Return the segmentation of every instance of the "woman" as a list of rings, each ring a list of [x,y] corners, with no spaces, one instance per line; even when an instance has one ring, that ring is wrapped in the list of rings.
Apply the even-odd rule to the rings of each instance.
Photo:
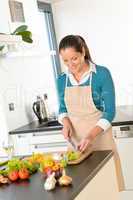
[[[65,65],[67,66],[67,72],[60,75],[58,79],[58,88],[60,105],[59,112],[59,122],[63,124],[63,134],[66,139],[72,138],[74,142],[78,144],[78,149],[82,152],[87,151],[90,147],[94,150],[101,150],[112,149],[114,152],[115,163],[119,187],[119,191],[124,189],[124,183],[122,174],[121,170],[120,161],[112,135],[111,123],[115,115],[115,93],[113,81],[110,73],[108,69],[102,66],[94,64],[92,60],[90,55],[89,50],[84,39],[80,36],[74,35],[68,35],[62,39],[59,45],[59,52]]]

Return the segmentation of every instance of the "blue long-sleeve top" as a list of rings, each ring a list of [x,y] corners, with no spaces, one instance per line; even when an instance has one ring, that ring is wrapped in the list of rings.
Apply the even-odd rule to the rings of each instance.
[[[91,83],[92,93],[93,100],[96,107],[98,109],[101,111],[102,111],[102,116],[100,120],[98,125],[102,125],[101,126],[105,131],[110,126],[113,119],[115,115],[115,90],[114,85],[110,71],[105,67],[97,65],[95,65],[95,71],[92,72],[92,79]],[[57,82],[57,88],[59,96],[59,116],[63,113],[67,113],[67,110],[64,99],[64,95],[66,80],[66,75],[67,74],[63,73],[58,77]],[[89,83],[90,75],[88,79],[88,80],[78,86],[84,86],[89,85]],[[67,86],[70,87],[74,86],[71,83],[70,79],[68,77],[68,82]]]

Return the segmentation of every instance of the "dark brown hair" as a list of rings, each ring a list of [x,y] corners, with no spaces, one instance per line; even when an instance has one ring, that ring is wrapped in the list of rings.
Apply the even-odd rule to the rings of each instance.
[[[77,35],[69,35],[65,36],[60,42],[59,47],[59,53],[61,50],[65,50],[67,48],[71,48],[71,47],[75,49],[78,52],[83,53],[83,47],[85,50],[85,58],[86,62],[90,61],[93,62],[91,58],[91,56],[87,45],[85,41],[81,36]]]

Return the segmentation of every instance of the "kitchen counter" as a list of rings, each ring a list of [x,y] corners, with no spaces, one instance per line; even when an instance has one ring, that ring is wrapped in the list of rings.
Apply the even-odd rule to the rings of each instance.
[[[66,170],[67,174],[71,176],[73,178],[73,182],[71,186],[67,187],[62,187],[56,186],[55,190],[51,191],[45,191],[43,188],[44,183],[44,179],[42,175],[39,172],[31,176],[30,180],[17,183],[13,183],[8,186],[4,186],[0,187],[0,200],[52,200],[71,200],[75,199],[85,186],[93,180],[98,173],[112,157],[113,156],[113,152],[108,150],[109,151],[96,151],[80,164],[71,166],[68,166]],[[97,186],[100,188],[103,188],[102,181],[104,180],[101,180],[101,185]],[[91,196],[90,199],[94,199]],[[110,182],[109,179],[108,182]],[[88,196],[89,198],[89,193]]]
[[[24,133],[37,132],[57,130],[61,130],[62,129],[62,125],[57,122],[52,126],[52,124],[48,125],[47,123],[39,124],[39,122],[38,121],[34,121],[31,123],[16,129],[9,132],[9,134],[15,134]],[[118,106],[116,109],[116,115],[112,123],[112,126],[126,125],[133,124],[133,106]]]
[[[133,106],[129,106],[131,105],[127,106],[126,105],[124,106],[118,106],[116,109],[116,115],[112,123],[112,127],[113,126],[128,125],[133,124]]]
[[[40,131],[38,132],[47,131],[60,130],[62,129],[62,125],[57,122],[59,121],[55,120],[54,121],[44,122],[40,124],[39,121],[34,121],[28,124],[18,128],[9,132],[9,134],[14,134],[25,133],[36,132]]]

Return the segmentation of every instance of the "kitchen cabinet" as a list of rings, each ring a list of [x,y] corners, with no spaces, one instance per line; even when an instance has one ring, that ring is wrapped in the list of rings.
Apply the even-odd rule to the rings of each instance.
[[[115,174],[115,167],[113,158],[112,157],[101,170],[96,174],[95,178],[90,181],[79,194],[75,199],[76,200],[80,200],[84,199],[85,200],[89,199],[88,197],[93,200],[101,200],[99,199],[106,200],[118,200],[119,198],[119,194],[118,190],[116,177]],[[100,186],[101,184],[102,182],[102,187]],[[108,184],[107,182],[108,179]]]
[[[49,131],[45,131],[26,133],[15,134],[11,135],[14,145],[14,154],[17,155],[29,155],[33,153],[34,152],[51,152],[66,151],[67,149],[67,142],[64,138],[62,134],[61,130],[53,130]]]
[[[133,190],[133,159],[132,154],[133,142],[133,138],[118,138],[116,139],[115,139],[120,157],[122,168],[125,184],[125,189],[131,191],[129,190]]]
[[[11,135],[11,137],[13,142],[14,148],[14,155],[21,155],[19,156],[24,155],[29,155],[31,154],[30,150],[30,146],[29,143],[30,145],[30,140],[32,136],[32,134],[30,133],[28,134],[21,134]]]
[[[118,152],[120,157],[122,169],[125,185],[125,189],[126,191],[130,191],[133,190],[133,172],[132,174],[133,164],[132,150],[133,146],[133,106],[129,105],[128,106],[124,105],[126,106],[118,106],[115,118],[112,123],[113,127],[113,133],[114,137],[117,147]]]
[[[64,138],[62,134],[62,125],[58,123],[57,119],[52,121],[47,122],[49,123],[40,124],[38,121],[34,121],[29,124],[25,125],[14,130],[9,132],[9,134],[12,138],[14,143],[14,154],[17,155],[29,155],[33,153],[34,152],[53,152],[66,151],[67,149],[67,142]]]
[[[67,142],[64,138],[61,131],[57,130],[53,130],[55,131],[38,132],[33,133],[32,136],[31,140],[30,141],[30,146],[31,152],[51,152],[66,151],[67,149]]]

